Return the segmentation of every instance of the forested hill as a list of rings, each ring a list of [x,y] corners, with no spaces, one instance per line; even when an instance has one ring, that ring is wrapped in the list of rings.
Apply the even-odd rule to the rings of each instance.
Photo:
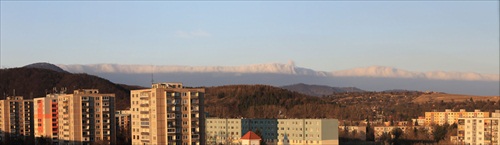
[[[52,93],[55,87],[58,91],[62,88],[67,88],[67,93],[73,93],[73,90],[78,89],[99,89],[99,93],[114,93],[116,96],[116,103],[117,109],[124,109],[130,106],[130,93],[129,89],[134,87],[123,85],[115,84],[105,79],[86,74],[74,74],[63,72],[59,72],[47,69],[33,68],[12,68],[10,69],[0,69],[0,89],[1,93],[0,99],[4,99],[5,96],[11,96],[15,94],[17,96],[23,96],[28,99],[46,96],[46,93]]]
[[[300,93],[309,95],[314,96],[320,96],[318,97],[330,95],[336,93],[361,92],[365,92],[365,91],[355,87],[332,87],[324,85],[312,85],[301,83],[297,84],[296,84],[284,86],[280,87],[291,91],[295,91]]]
[[[319,98],[289,91],[285,89],[266,85],[232,85],[230,86],[210,87],[206,88],[205,103],[205,111],[209,113],[210,116],[215,117],[231,118],[235,117],[256,118],[276,118],[280,117],[295,118],[324,118],[328,117],[330,118],[334,116],[335,107]]]

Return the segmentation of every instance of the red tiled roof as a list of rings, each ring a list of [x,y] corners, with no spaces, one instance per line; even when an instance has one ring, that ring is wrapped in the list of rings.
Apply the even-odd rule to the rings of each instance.
[[[258,140],[256,139],[261,140],[261,136],[260,138],[258,135],[251,131],[249,131],[242,137],[241,138],[241,139],[254,140]]]

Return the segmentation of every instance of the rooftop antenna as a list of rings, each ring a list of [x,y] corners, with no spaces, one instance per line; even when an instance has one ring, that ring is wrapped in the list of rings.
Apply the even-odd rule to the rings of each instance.
[[[155,67],[156,66],[152,65],[151,79],[151,84],[154,84],[154,75]]]

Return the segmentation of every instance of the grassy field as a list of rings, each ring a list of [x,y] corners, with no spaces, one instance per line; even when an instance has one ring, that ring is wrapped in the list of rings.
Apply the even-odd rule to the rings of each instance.
[[[425,94],[421,96],[420,96],[413,100],[414,103],[434,102],[441,102],[439,101],[450,102],[454,101],[457,102],[461,102],[469,100],[472,98],[475,101],[483,100],[484,101],[488,100],[493,101],[498,101],[500,98],[500,96],[474,96],[468,95],[452,94],[448,94],[434,93],[432,94]]]

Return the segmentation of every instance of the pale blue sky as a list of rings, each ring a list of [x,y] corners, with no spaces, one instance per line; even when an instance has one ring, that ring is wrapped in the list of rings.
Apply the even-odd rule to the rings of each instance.
[[[269,2],[257,1],[235,2],[162,2],[157,1],[141,2],[119,2],[115,1],[101,2],[92,1],[84,2],[37,2],[31,1],[21,2],[1,1],[1,67],[17,67],[36,62],[48,62],[56,64],[87,64],[104,63],[205,66],[229,66],[268,63],[286,63],[291,59],[299,66],[324,71],[333,71],[374,65],[389,66],[414,71],[454,71],[499,74],[499,1],[446,1],[442,2],[420,1],[403,1],[397,2],[383,1],[371,2],[361,1],[351,2],[343,1],[291,2],[281,1]]]

